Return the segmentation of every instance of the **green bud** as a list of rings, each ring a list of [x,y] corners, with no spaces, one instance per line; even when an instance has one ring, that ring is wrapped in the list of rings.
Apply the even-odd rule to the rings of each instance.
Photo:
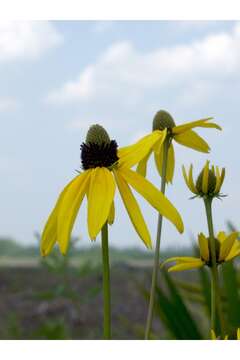
[[[211,194],[215,192],[214,191],[216,186],[216,177],[214,173],[211,169],[209,169],[208,178],[208,189],[207,194]],[[202,185],[204,169],[203,169],[199,175],[196,182],[196,187],[199,193],[203,193]]]
[[[100,145],[104,144],[110,144],[111,141],[109,136],[106,130],[101,126],[97,124],[95,124],[90,127],[87,133],[86,140],[86,144],[93,143]]]
[[[164,130],[165,128],[170,129],[171,129],[176,126],[175,122],[173,118],[168,112],[164,110],[159,110],[154,117],[153,122],[153,131],[156,130]]]

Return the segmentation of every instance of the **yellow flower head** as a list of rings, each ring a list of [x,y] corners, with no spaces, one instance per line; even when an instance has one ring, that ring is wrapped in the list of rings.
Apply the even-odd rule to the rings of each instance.
[[[163,264],[174,262],[175,264],[168,269],[169,272],[178,271],[191,270],[189,269],[199,268],[205,265],[211,267],[212,263],[209,240],[202,232],[198,236],[198,240],[200,252],[200,257],[173,257],[166,260]],[[238,239],[239,232],[234,232],[228,235],[225,234],[225,232],[219,232],[215,240],[216,256],[217,266],[223,263],[231,260],[240,254],[240,242]]]
[[[225,176],[225,168],[220,170],[218,166],[209,168],[209,161],[207,161],[203,169],[194,183],[193,176],[193,167],[191,164],[188,174],[187,173],[185,167],[182,168],[185,181],[190,191],[197,196],[202,197],[207,197],[212,198],[216,197],[218,198],[223,196],[220,192]]]
[[[153,120],[153,132],[144,137],[132,146],[138,146],[140,143],[142,147],[147,149],[145,157],[138,163],[137,170],[141,175],[146,176],[147,166],[148,159],[152,153],[154,153],[155,161],[158,172],[162,177],[163,145],[164,141],[169,141],[168,158],[167,164],[166,179],[167,182],[172,182],[175,165],[175,159],[174,150],[172,142],[173,140],[182,145],[207,154],[211,149],[203,138],[201,138],[195,131],[191,130],[198,127],[203,128],[213,128],[221,130],[220,126],[214,123],[210,123],[211,117],[187,123],[180,125],[176,125],[174,120],[170,114],[164,110],[160,110],[155,116]],[[129,151],[129,147],[122,148],[122,153]]]
[[[130,186],[139,193],[159,212],[175,225],[179,232],[183,232],[183,223],[181,217],[175,208],[165,196],[147,180],[129,168],[141,160],[145,156],[146,150],[139,147],[134,148],[124,154],[118,148],[116,141],[110,139],[108,134],[105,129],[98,125],[93,125],[89,130],[86,138],[86,142],[81,145],[81,157],[83,172],[76,176],[62,191],[52,212],[49,217],[44,229],[41,240],[41,255],[46,256],[57,242],[63,255],[67,252],[69,241],[75,220],[84,197],[87,196],[88,208],[88,230],[90,238],[94,240],[104,225],[108,221],[111,225],[114,220],[114,199],[116,184],[126,209],[132,223],[135,229],[148,248],[151,247],[151,238],[147,227],[138,204],[132,192]]]

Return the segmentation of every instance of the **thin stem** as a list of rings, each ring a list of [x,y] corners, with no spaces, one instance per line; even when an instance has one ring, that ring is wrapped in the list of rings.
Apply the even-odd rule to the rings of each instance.
[[[111,338],[111,303],[110,282],[110,272],[109,259],[108,238],[108,225],[106,222],[101,231],[102,241],[102,254],[103,276],[103,287],[104,309],[104,321],[103,325],[104,329],[104,339],[106,340],[110,340]]]
[[[160,248],[162,228],[163,218],[161,214],[159,214],[158,217],[157,233],[156,240],[156,244],[154,258],[154,263],[153,267],[151,287],[149,304],[148,313],[145,332],[145,340],[149,340],[152,325],[155,296],[156,288],[160,263],[159,258],[160,260]],[[170,140],[168,136],[164,141],[163,148],[163,158],[162,167],[161,188],[161,192],[165,195],[166,179],[167,166],[168,156],[168,151],[170,144]]]
[[[208,225],[210,243],[211,263],[211,328],[217,335],[217,322],[219,319],[220,331],[223,338],[223,322],[221,306],[220,288],[219,279],[219,275],[217,266],[216,253],[216,249],[214,232],[212,214],[212,199],[207,197],[204,201],[205,206]]]

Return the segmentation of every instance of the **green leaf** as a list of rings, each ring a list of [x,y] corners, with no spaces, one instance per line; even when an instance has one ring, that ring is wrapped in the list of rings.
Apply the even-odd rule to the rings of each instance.
[[[233,328],[237,328],[240,327],[240,299],[238,289],[237,272],[233,263],[234,262],[228,262],[223,264],[222,269],[223,282],[225,297],[226,295],[226,313],[229,325]]]
[[[186,329],[189,335],[189,338],[197,339],[201,338],[201,335],[199,330],[192,315],[185,304],[182,297],[179,292],[173,281],[167,271],[164,272],[164,277],[173,300],[175,308],[178,309],[178,312],[182,319],[185,320]]]
[[[177,319],[175,315],[175,310],[173,305],[166,295],[163,292],[159,286],[156,290],[156,300],[155,309],[161,320],[174,338],[180,340],[186,339],[185,336],[184,332],[180,323]]]
[[[168,292],[168,296],[165,295],[162,290],[158,286],[157,291],[157,302],[156,308],[161,319],[176,339],[188,339],[195,340],[203,338],[193,317],[189,310],[184,302],[182,297],[170,276],[166,271],[162,271],[161,273],[164,278],[166,284]]]
[[[199,276],[202,289],[203,296],[204,296],[207,313],[210,318],[211,314],[211,284],[209,274],[207,269],[203,267],[198,269]]]

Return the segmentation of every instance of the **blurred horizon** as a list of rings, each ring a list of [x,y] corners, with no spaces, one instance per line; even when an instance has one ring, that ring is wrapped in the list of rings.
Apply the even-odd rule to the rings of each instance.
[[[163,249],[191,247],[191,236],[207,231],[202,202],[198,200],[189,201],[191,195],[185,185],[181,172],[181,165],[193,163],[195,177],[207,159],[218,165],[227,169],[223,191],[228,197],[214,203],[214,219],[216,231],[225,229],[227,219],[238,226],[239,192],[238,149],[238,134],[240,129],[238,100],[240,87],[240,23],[232,21],[34,21],[30,22],[0,22],[0,117],[1,121],[0,148],[0,173],[1,179],[0,200],[0,238],[10,238],[25,246],[37,245],[35,233],[40,233],[62,189],[80,167],[80,145],[84,140],[88,127],[95,123],[101,123],[120,146],[127,145],[151,131],[152,120],[157,110],[164,109],[172,114],[177,124],[210,116],[223,128],[223,132],[203,128],[199,132],[210,145],[212,150],[210,154],[204,155],[175,144],[176,168],[173,186],[168,186],[166,194],[182,215],[185,223],[185,234],[180,236],[169,222],[164,221]],[[130,223],[120,198],[116,198],[116,220],[110,231],[110,246],[118,248],[132,248],[145,249]],[[86,227],[86,202],[84,202],[79,213],[73,235],[81,238],[81,246],[91,246]],[[156,228],[157,214],[138,197],[154,243]],[[160,180],[152,160],[149,165],[149,177],[158,188]]]

